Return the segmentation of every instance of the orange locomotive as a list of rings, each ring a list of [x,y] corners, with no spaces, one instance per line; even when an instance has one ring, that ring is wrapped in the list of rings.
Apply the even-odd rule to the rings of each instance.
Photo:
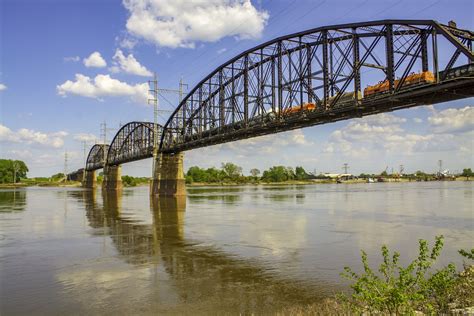
[[[301,111],[311,111],[315,109],[316,107],[317,106],[313,103],[305,103],[301,106],[302,105],[299,105],[288,108],[284,110],[283,111],[284,114],[289,115],[297,113]]]
[[[407,87],[409,86],[416,85],[424,83],[431,83],[435,82],[435,79],[433,73],[429,71],[425,71],[425,72],[409,74],[403,84],[403,87]],[[389,89],[389,84],[388,79],[384,81],[379,83],[375,85],[366,87],[364,90],[364,97],[369,97],[381,93],[387,92]],[[400,80],[398,79],[394,81],[394,87],[397,88],[399,84]]]

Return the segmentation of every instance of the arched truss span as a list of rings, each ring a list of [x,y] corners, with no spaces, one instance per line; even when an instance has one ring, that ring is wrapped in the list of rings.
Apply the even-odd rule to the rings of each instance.
[[[117,132],[108,149],[107,160],[107,165],[116,165],[151,157],[153,156],[154,132],[153,123],[149,122],[131,122],[121,127],[121,129]],[[157,142],[161,140],[162,127],[161,125],[157,125]]]
[[[322,27],[278,38],[246,51],[217,68],[188,93],[165,124],[160,149],[164,152],[174,152],[307,126],[418,105],[436,103],[474,95],[474,57],[472,49],[474,36],[473,31],[457,29],[451,22],[449,26],[430,20],[386,20]],[[379,82],[386,83],[386,92],[369,96],[363,88]],[[435,79],[431,81],[411,83],[412,74],[431,72]],[[455,93],[462,90],[465,94]]]
[[[106,154],[108,150],[109,146],[108,144],[95,144],[91,149],[88,155],[86,162],[86,170],[89,171],[100,169],[104,167],[106,159]]]

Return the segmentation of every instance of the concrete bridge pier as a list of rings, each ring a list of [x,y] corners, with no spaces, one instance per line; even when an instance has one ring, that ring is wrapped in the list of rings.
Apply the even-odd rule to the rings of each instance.
[[[89,171],[85,170],[84,173],[82,184],[82,187],[90,189],[92,189],[96,188],[97,185],[96,176],[95,170]]]
[[[158,154],[155,164],[155,169],[153,173],[153,177],[150,191],[152,195],[167,196],[186,196],[184,173],[183,170],[183,163],[184,155],[181,151],[180,153],[170,154],[166,154],[162,153]]]
[[[104,176],[102,186],[103,190],[118,190],[122,189],[123,185],[122,186],[121,171],[121,165],[109,166],[106,165],[104,168]]]

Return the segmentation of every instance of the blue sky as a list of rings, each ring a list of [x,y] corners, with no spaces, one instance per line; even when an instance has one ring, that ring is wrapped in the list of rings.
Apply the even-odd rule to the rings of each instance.
[[[107,121],[109,141],[120,124],[135,120],[153,121],[152,108],[145,104],[143,95],[150,72],[157,72],[160,87],[176,89],[181,77],[191,88],[216,67],[244,50],[275,37],[324,25],[391,18],[410,19],[433,19],[445,23],[455,19],[459,28],[474,29],[474,4],[470,1],[407,1],[337,1],[309,0],[239,1],[240,9],[232,11],[233,0],[199,0],[201,6],[218,7],[221,11],[194,9],[190,1],[162,0],[154,7],[142,7],[146,0],[111,1],[71,0],[0,0],[0,157],[24,160],[30,167],[30,176],[46,176],[64,170],[64,151],[69,153],[69,170],[80,168],[84,160],[81,140],[87,140],[91,146],[100,133],[100,123]],[[352,172],[379,172],[387,167],[397,170],[402,163],[407,173],[420,169],[428,171],[438,170],[437,161],[442,158],[444,166],[452,171],[474,166],[472,137],[474,128],[473,98],[459,101],[405,110],[358,120],[347,121],[186,152],[186,165],[219,166],[221,162],[231,161],[242,166],[246,174],[251,167],[263,169],[279,164],[291,166],[302,165],[312,172],[340,172],[343,163],[348,162]],[[124,166],[124,172],[133,175],[151,175],[150,159]],[[153,15],[178,20],[174,26],[179,31],[172,33],[167,25],[148,23],[147,17]],[[176,106],[178,96],[171,94],[160,99],[160,109],[169,110]],[[201,27],[206,18],[212,20],[215,27]],[[163,112],[161,122],[170,114]],[[181,29],[187,23],[193,27]]]

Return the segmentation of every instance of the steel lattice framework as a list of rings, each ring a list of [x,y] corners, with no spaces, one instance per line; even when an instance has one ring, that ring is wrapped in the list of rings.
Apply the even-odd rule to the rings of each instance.
[[[86,162],[86,170],[88,171],[100,169],[106,165],[118,165],[124,163],[152,157],[153,156],[154,134],[153,123],[149,122],[130,122],[120,128],[114,137],[110,145],[97,144],[92,147]],[[163,127],[161,125],[157,125],[158,139],[162,138],[161,137]]]
[[[175,152],[292,129],[419,105],[430,104],[474,96],[474,57],[472,49],[474,36],[473,31],[457,29],[452,23],[448,26],[431,20],[385,20],[378,21],[322,27],[278,38],[246,51],[217,68],[190,91],[173,113],[165,125],[160,147],[161,152]],[[406,85],[405,82],[413,72],[420,73],[429,71],[435,76],[435,82]],[[363,92],[363,87],[385,81],[388,85],[388,92],[368,97]]]
[[[86,162],[86,170],[89,171],[103,168],[105,164],[106,157],[109,146],[108,144],[95,144],[91,149],[88,155]]]
[[[161,152],[170,153],[309,126],[420,105],[431,104],[474,96],[474,55],[473,50],[474,32],[456,28],[455,24],[444,25],[432,20],[385,20],[378,21],[322,27],[278,38],[246,51],[217,68],[194,87],[180,103],[164,126],[157,126]],[[132,122],[123,126],[115,136],[110,146],[106,144],[97,144],[92,147],[86,162],[86,170],[96,170],[108,166],[153,157],[153,122]],[[414,74],[428,74],[434,79],[407,84]],[[363,87],[374,86],[378,82],[387,88],[381,93],[367,93]]]
[[[153,153],[154,135],[153,123],[149,122],[130,122],[123,126],[117,133],[112,141],[108,150],[107,161],[108,165],[117,165],[123,163],[142,159],[152,157]],[[162,131],[162,126],[158,124],[157,129],[158,133],[157,138],[160,139]]]

